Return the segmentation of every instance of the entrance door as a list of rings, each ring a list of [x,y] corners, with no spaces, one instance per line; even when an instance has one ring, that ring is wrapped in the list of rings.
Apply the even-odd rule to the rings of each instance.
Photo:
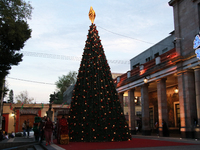
[[[175,103],[174,105],[175,113],[175,127],[179,127],[180,129],[180,108],[179,103]]]
[[[22,125],[25,120],[29,119],[29,125],[32,129],[33,128],[34,120],[36,115],[30,114],[32,115],[22,115],[20,116],[19,127],[19,132],[22,132]]]

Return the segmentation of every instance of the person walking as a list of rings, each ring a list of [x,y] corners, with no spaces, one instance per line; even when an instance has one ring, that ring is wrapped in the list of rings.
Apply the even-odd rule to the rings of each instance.
[[[51,142],[51,138],[53,129],[53,124],[49,117],[47,117],[47,120],[44,127],[45,136],[46,142],[46,147],[49,143],[50,146]]]
[[[26,121],[25,119],[22,125],[23,135],[23,137],[26,137]]]
[[[155,127],[157,136],[159,136],[159,124],[156,120]]]
[[[169,135],[169,131],[167,126],[167,122],[166,124],[165,120],[162,121],[163,131],[163,135],[164,137],[168,137]]]
[[[46,116],[44,116],[40,123],[40,128],[39,126],[40,132],[40,142],[41,144],[44,138],[44,129],[46,121]]]
[[[27,137],[28,138],[29,138],[30,126],[29,122],[30,124],[29,119],[27,119],[26,125]]]

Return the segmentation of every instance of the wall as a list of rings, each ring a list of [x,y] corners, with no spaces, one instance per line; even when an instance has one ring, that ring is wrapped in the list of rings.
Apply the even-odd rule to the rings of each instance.
[[[159,51],[159,55],[163,54],[162,50],[167,49],[165,52],[166,52],[174,48],[174,44],[173,43],[174,39],[174,35],[172,33],[171,35],[167,37],[153,46],[146,50],[130,60],[130,70],[134,69],[132,67],[138,63],[142,64],[146,63],[146,58],[151,57],[151,59],[154,59],[154,54],[158,53]]]
[[[175,37],[182,38],[176,42],[181,42],[180,45],[180,51],[179,48],[179,44],[177,48],[178,53],[182,54],[183,56],[188,54],[190,53],[194,53],[193,46],[193,41],[195,36],[199,31],[199,21],[198,8],[198,4],[200,1],[200,0],[194,0],[196,1],[188,0],[179,0],[179,1],[172,4],[174,9],[174,19],[175,33]]]

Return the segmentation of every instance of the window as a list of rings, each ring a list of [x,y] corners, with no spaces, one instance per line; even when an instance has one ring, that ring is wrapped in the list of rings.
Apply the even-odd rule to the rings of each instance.
[[[154,58],[158,57],[159,56],[159,52],[155,54],[154,53]]]
[[[149,109],[149,115],[150,127],[153,128],[154,128],[154,110],[153,106],[150,106]]]
[[[146,62],[149,62],[150,61],[150,57],[148,57],[147,59],[146,57]]]
[[[162,54],[166,52],[167,52],[168,48],[166,48],[162,50]]]
[[[179,102],[174,102],[174,115],[175,123],[175,127],[180,127],[180,107]]]
[[[137,63],[137,64],[133,66],[133,69],[139,67],[140,63]]]

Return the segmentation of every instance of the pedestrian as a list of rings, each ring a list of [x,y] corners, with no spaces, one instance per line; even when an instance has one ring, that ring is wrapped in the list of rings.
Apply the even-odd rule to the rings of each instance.
[[[23,137],[26,137],[26,121],[25,119],[22,125],[23,135]]]
[[[156,120],[155,127],[157,135],[158,137],[159,133],[159,124]]]
[[[44,116],[40,123],[40,128],[39,126],[40,132],[40,142],[41,144],[44,138],[44,128],[46,121],[46,116]]]
[[[7,132],[5,132],[5,136],[4,134],[5,139],[9,139]]]
[[[138,127],[138,131],[140,134],[142,127],[141,122],[139,120]]]
[[[30,123],[28,118],[26,124],[27,137],[28,139],[29,137],[30,127]]]
[[[53,129],[53,124],[49,117],[47,117],[47,120],[44,127],[45,136],[46,142],[46,147],[49,143],[50,146],[51,142],[51,138]]]
[[[168,137],[169,135],[169,131],[166,123],[164,119],[162,122],[163,130],[163,136]]]
[[[14,138],[15,136],[15,134],[12,130],[11,134],[11,138]]]

